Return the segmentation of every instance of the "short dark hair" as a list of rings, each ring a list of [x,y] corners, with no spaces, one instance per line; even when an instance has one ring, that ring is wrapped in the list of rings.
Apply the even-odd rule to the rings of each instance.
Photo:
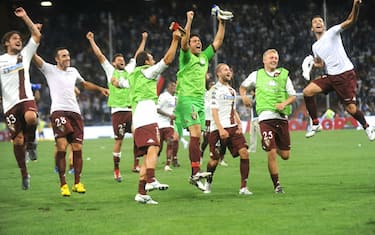
[[[55,59],[58,55],[58,52],[62,50],[69,50],[65,47],[62,46],[58,47],[54,50],[54,57]]]
[[[118,53],[114,54],[112,60],[112,64],[116,59],[118,57],[124,57],[122,53]]]
[[[189,44],[190,44],[190,40],[192,37],[196,37],[200,38],[199,34],[193,33],[194,34],[190,34],[189,40]]]
[[[4,44],[9,41],[9,40],[14,34],[18,34],[21,38],[21,34],[20,32],[16,30],[11,30],[13,31],[10,31],[4,34],[3,38],[2,36],[2,41],[1,41],[3,46],[5,50],[7,50],[7,46]]]
[[[316,18],[320,18],[323,19],[324,22],[324,18],[320,15],[314,15],[311,19],[311,21]]]
[[[149,59],[148,54],[149,56],[149,53],[145,51],[143,51],[139,53],[136,58],[136,66],[141,66],[145,65],[145,61]]]

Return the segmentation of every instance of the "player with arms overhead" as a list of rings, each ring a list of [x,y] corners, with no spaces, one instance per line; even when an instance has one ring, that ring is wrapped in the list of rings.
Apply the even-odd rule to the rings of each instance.
[[[130,133],[132,124],[131,101],[129,94],[129,89],[121,89],[114,86],[111,82],[112,76],[117,80],[121,78],[127,78],[129,73],[131,73],[134,69],[136,64],[135,59],[140,52],[144,50],[148,34],[146,32],[142,33],[142,40],[135,54],[134,58],[130,59],[129,63],[126,66],[124,56],[118,53],[114,55],[111,64],[101,51],[95,41],[93,32],[88,32],[86,36],[90,44],[104,71],[105,71],[110,93],[108,99],[108,104],[111,108],[113,129],[115,142],[113,147],[114,179],[118,182],[122,181],[119,165],[121,157],[121,150],[123,139],[126,133]],[[134,158],[134,162],[133,171],[139,171],[138,162],[140,161],[136,158]]]
[[[5,49],[6,53],[0,56],[0,83],[2,91],[2,102],[5,115],[5,119],[13,141],[13,149],[16,160],[22,176],[22,189],[26,190],[30,188],[30,183],[25,158],[26,154],[25,143],[27,148],[34,143],[37,124],[37,109],[36,102],[34,98],[31,86],[29,73],[30,63],[34,53],[35,53],[40,42],[41,34],[37,27],[31,20],[23,8],[16,8],[15,15],[23,20],[31,33],[31,38],[24,48],[20,32],[16,31],[7,32],[2,39],[2,43]]]
[[[371,141],[375,140],[375,130],[374,126],[369,126],[362,112],[356,107],[356,88],[357,84],[355,71],[352,63],[345,52],[340,33],[353,25],[357,21],[361,0],[353,0],[353,7],[347,19],[340,24],[334,26],[327,30],[323,19],[319,16],[314,16],[311,22],[311,29],[317,40],[312,46],[312,50],[314,55],[314,67],[325,67],[327,74],[319,78],[312,81],[303,91],[306,107],[312,120],[312,127],[306,134],[307,139],[313,136],[322,129],[317,116],[317,109],[314,96],[319,93],[327,93],[335,91],[338,96],[345,107],[346,111],[356,119],[362,126],[365,130],[369,140]]]
[[[146,193],[156,189],[161,190],[165,190],[170,187],[166,184],[162,184],[155,178],[155,170],[160,144],[159,128],[157,122],[157,100],[158,100],[156,87],[157,83],[157,79],[162,72],[165,71],[174,60],[179,40],[182,37],[179,31],[175,30],[169,47],[163,58],[157,64],[152,55],[148,52],[144,51],[140,52],[136,58],[136,67],[133,72],[129,75],[129,84],[126,85],[124,77],[119,80],[112,79],[112,83],[117,87],[125,87],[130,85],[130,95],[132,100],[133,118],[134,134],[133,132],[134,152],[137,158],[143,156],[143,160],[139,173],[138,192],[134,198],[136,202],[147,204],[159,204],[155,201]]]
[[[206,76],[210,60],[214,57],[215,53],[221,46],[224,40],[225,28],[225,20],[218,16],[217,18],[219,22],[217,33],[212,44],[209,45],[206,49],[202,50],[202,43],[198,35],[190,35],[192,21],[194,14],[193,10],[187,13],[187,22],[185,28],[186,34],[181,40],[181,48],[179,58],[179,70],[177,74],[177,88],[176,123],[189,130],[190,135],[189,152],[189,156],[191,164],[191,172],[190,183],[199,189],[204,191],[204,185],[200,180],[210,175],[208,172],[200,172],[200,158],[201,154],[200,147],[200,143],[201,133],[205,126],[205,120],[204,103]],[[177,127],[176,129],[182,129]]]

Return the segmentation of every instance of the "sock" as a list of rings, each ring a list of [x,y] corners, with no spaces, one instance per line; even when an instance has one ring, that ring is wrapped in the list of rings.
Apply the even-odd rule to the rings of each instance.
[[[145,189],[146,181],[147,180],[139,180],[138,189],[138,193],[144,195],[146,195],[147,194]]]
[[[194,175],[200,171],[200,142],[200,138],[198,137],[190,137],[189,152],[189,156],[191,163],[192,171],[192,175]]]
[[[35,148],[27,148],[30,149],[35,149],[36,147],[36,141],[35,143],[36,136],[35,132],[36,134],[37,125],[26,125],[26,127],[24,133],[25,143],[30,143],[30,147],[33,147],[35,144]]]
[[[279,182],[279,178],[278,174],[271,174],[271,178],[275,189],[280,183]]]
[[[146,170],[146,179],[147,183],[151,183],[155,181],[155,169],[149,168],[148,168]]]
[[[113,152],[113,159],[114,165],[114,169],[119,169],[119,165],[121,157],[121,152],[117,153]]]
[[[176,166],[178,162],[177,155],[179,147],[179,143],[178,139],[176,142],[174,139],[173,144],[173,152],[172,150],[173,162]]]
[[[166,165],[168,165],[169,166],[172,160],[173,156],[173,146],[174,142],[171,140],[167,142],[166,157]]]
[[[23,178],[28,176],[28,174],[26,164],[25,155],[26,151],[25,150],[25,146],[23,145],[13,145],[13,151],[19,168],[22,176]]]
[[[240,167],[241,183],[241,188],[246,187],[247,185],[248,176],[249,176],[250,163],[249,159],[240,159]]]
[[[207,181],[208,183],[212,183],[213,180],[213,176],[215,172],[217,165],[217,160],[216,162],[215,160],[216,164],[212,165],[210,164],[212,160],[207,164],[207,172],[211,172],[211,175],[207,177]]]
[[[58,170],[60,181],[60,186],[62,186],[66,184],[65,172],[66,170],[66,161],[65,157],[66,153],[65,151],[58,151],[56,152],[55,161],[56,161],[55,164],[58,168]]]
[[[365,118],[362,112],[358,110],[353,114],[351,114],[353,118],[354,118],[361,124],[364,129],[365,129],[369,126],[365,119]]]
[[[79,151],[73,151],[73,160],[74,172],[75,184],[78,184],[80,181],[80,177],[82,170],[83,165],[82,154],[82,150],[77,150]]]
[[[315,125],[319,124],[319,122],[317,114],[317,109],[315,99],[314,97],[310,97],[304,96],[304,99],[306,107],[311,118],[313,122],[313,125]]]

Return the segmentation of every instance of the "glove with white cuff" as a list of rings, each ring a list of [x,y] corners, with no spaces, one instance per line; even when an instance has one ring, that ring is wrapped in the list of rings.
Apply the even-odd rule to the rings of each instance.
[[[219,19],[224,20],[232,20],[233,16],[234,17],[233,13],[229,11],[225,11],[220,9],[219,6],[215,5],[213,5],[211,11],[211,15],[216,15]]]

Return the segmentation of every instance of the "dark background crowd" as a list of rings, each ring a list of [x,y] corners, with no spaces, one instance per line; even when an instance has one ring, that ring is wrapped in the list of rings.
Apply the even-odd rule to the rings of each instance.
[[[49,62],[54,63],[53,52],[56,47],[65,46],[70,50],[72,66],[76,67],[85,79],[102,86],[107,86],[104,72],[93,53],[85,36],[88,31],[94,32],[97,43],[109,60],[110,30],[112,34],[112,43],[113,53],[122,52],[127,61],[133,56],[141,39],[141,33],[146,30],[149,34],[146,49],[152,52],[157,61],[161,59],[169,45],[171,37],[168,27],[173,20],[185,24],[187,10],[194,10],[195,14],[192,26],[192,33],[198,33],[201,37],[204,47],[213,41],[215,30],[215,20],[210,13],[213,1],[188,1],[168,0],[124,1],[106,0],[100,1],[66,0],[55,1],[53,6],[41,8],[40,1],[22,1],[12,0],[0,2],[1,35],[10,30],[17,29],[23,33],[26,40],[29,36],[24,25],[13,13],[14,6],[23,6],[34,21],[43,24],[42,32],[43,36],[38,52]],[[233,86],[237,91],[242,81],[253,71],[262,67],[262,53],[269,48],[278,49],[280,58],[279,65],[288,69],[297,92],[301,93],[307,82],[302,77],[301,64],[305,56],[311,54],[311,46],[315,39],[310,30],[312,15],[323,15],[323,0],[265,0],[243,1],[215,1],[219,6],[234,13],[234,20],[227,23],[224,44],[217,54],[217,61],[227,63],[233,68],[235,76]],[[375,16],[372,12],[375,7],[375,2],[364,0],[358,21],[354,27],[342,33],[345,48],[357,71],[358,77],[358,105],[366,115],[375,115],[375,33]],[[106,104],[106,98],[94,93],[81,91],[79,101],[86,125],[110,124],[110,111]],[[352,0],[326,0],[327,12],[327,27],[343,22],[349,14],[352,6]],[[42,84],[38,105],[41,117],[48,117],[50,104],[49,93],[44,76],[32,65],[31,72],[32,82]],[[326,96],[318,96],[319,112],[324,112],[328,106],[340,115],[345,115],[335,95],[330,95],[328,105]],[[162,76],[166,79],[175,80],[178,67],[178,58]],[[296,118],[305,112],[302,96],[294,107]],[[242,119],[247,119],[249,114],[239,99],[238,106]],[[213,78],[214,61],[210,67],[211,80]]]

